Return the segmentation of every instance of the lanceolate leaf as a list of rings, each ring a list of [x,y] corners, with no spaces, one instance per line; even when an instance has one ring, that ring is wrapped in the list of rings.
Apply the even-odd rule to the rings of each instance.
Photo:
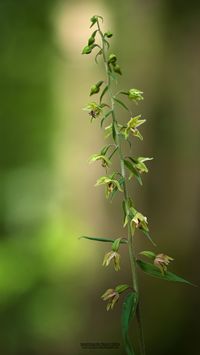
[[[110,147],[114,145],[113,144],[109,144],[105,146],[104,146],[101,151],[101,154],[104,155],[105,155]]]
[[[107,91],[108,90],[108,86],[107,84],[102,92],[101,96],[100,97],[100,103],[101,103],[104,95]]]
[[[104,37],[104,42],[105,42],[109,50],[110,46],[110,45],[108,41],[106,40],[105,39]]]
[[[114,142],[116,143],[116,135],[117,135],[115,122],[113,122],[112,125],[112,134]]]
[[[167,271],[165,272],[167,273],[162,274],[158,267],[150,263],[145,262],[141,260],[137,260],[137,263],[140,268],[146,273],[151,276],[165,280],[170,281],[184,283],[194,286],[196,286],[195,285],[186,280],[179,276],[171,272]]]
[[[124,216],[124,223],[126,218],[127,213],[126,208],[126,201],[124,200],[122,201],[122,205]]]
[[[110,160],[112,157],[118,149],[118,146],[116,146],[116,147],[113,151],[109,157]]]
[[[156,255],[154,252],[150,251],[143,251],[138,254],[143,255],[153,260],[155,259]]]
[[[128,107],[120,100],[116,98],[113,99],[125,109],[129,112],[130,112]]]
[[[152,239],[148,231],[144,229],[140,228],[138,229],[141,230],[150,241],[154,246],[158,246],[156,244]]]
[[[136,311],[138,301],[138,297],[137,293],[133,292],[130,292],[126,297],[122,307],[122,334],[125,348],[126,352],[127,355],[133,355],[135,354],[133,348],[133,347],[129,338],[128,332],[130,323]]]
[[[98,65],[98,60],[97,59],[99,55],[102,55],[102,49],[96,54],[95,59],[95,61]]]
[[[103,123],[108,116],[109,118],[109,116],[112,112],[112,110],[109,110],[104,116],[101,121],[101,128],[103,125]]]
[[[96,241],[103,242],[107,242],[112,243],[116,240],[114,239],[105,238],[97,237],[82,236],[78,238],[81,239],[86,239]],[[125,239],[121,239],[120,242],[120,244],[126,244],[127,242],[127,240]]]
[[[133,164],[128,161],[129,160],[124,159],[124,163],[126,166],[136,178],[141,186],[142,184],[142,180],[140,175],[136,168],[133,166]]]

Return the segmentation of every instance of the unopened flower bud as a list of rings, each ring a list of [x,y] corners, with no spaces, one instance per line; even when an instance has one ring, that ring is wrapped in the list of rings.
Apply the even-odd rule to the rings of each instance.
[[[111,54],[109,55],[108,64],[115,64],[117,60],[117,58],[115,54]]]
[[[122,75],[121,69],[120,68],[118,64],[114,65],[113,68],[114,72],[118,73],[118,74]]]
[[[111,38],[113,35],[113,33],[109,31],[108,31],[103,35],[107,37],[107,38]]]

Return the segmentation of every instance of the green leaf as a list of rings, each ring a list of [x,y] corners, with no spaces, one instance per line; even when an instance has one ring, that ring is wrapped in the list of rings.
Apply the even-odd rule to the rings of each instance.
[[[124,215],[124,224],[126,219],[127,214],[126,209],[126,202],[124,199],[122,202],[122,207]]]
[[[148,231],[143,228],[139,228],[139,230],[143,232],[143,233],[156,248],[157,245],[156,244],[151,237],[149,233],[149,231]]]
[[[98,60],[97,59],[99,55],[102,55],[103,51],[102,53],[102,49],[100,49],[100,51],[96,54],[95,59],[96,64],[98,64]]]
[[[114,97],[114,100],[119,104],[125,109],[129,112],[130,112],[129,108],[120,100]]]
[[[116,143],[116,135],[117,135],[115,122],[113,122],[112,125],[112,136],[115,143]]]
[[[133,292],[130,292],[126,297],[122,307],[122,318],[121,322],[122,326],[122,334],[125,348],[126,352],[127,355],[133,355],[135,354],[128,334],[130,322],[135,314],[138,302],[138,297],[137,293]]]
[[[155,259],[156,255],[154,252],[148,251],[143,251],[139,253],[139,254],[147,257],[153,260]]]
[[[116,146],[116,147],[113,151],[109,157],[110,160],[118,149],[118,146]]]
[[[101,155],[105,155],[111,146],[114,146],[111,144],[107,144],[109,145],[105,145],[102,149],[101,151]]]
[[[109,110],[104,116],[101,120],[101,128],[103,125],[103,123],[108,116],[109,118],[109,116],[112,112],[112,110]]]
[[[121,238],[117,238],[113,243],[112,248],[112,250],[117,252],[119,248],[120,244]]]
[[[108,50],[110,47],[110,45],[108,41],[104,38],[104,42],[107,46]]]
[[[134,164],[131,164],[128,160],[124,159],[124,163],[125,165],[131,172],[136,178],[141,186],[142,186],[142,180],[140,175],[136,168],[132,165]]]
[[[107,138],[111,136],[112,132],[112,122],[111,124],[105,127],[105,138]]]
[[[125,284],[120,284],[122,285],[119,285],[115,287],[115,291],[119,293],[119,294],[123,292],[129,288],[129,285]]]
[[[107,242],[112,243],[116,240],[112,239],[97,237],[82,236],[78,238],[81,239],[86,239],[96,241],[103,242]],[[120,242],[122,244],[126,244],[129,242],[125,239],[121,239]]]
[[[108,86],[107,84],[102,92],[101,96],[100,97],[100,104],[102,101],[103,97],[107,91],[108,90]]]
[[[154,265],[143,261],[138,259],[137,262],[138,266],[146,273],[151,276],[154,277],[169,281],[176,282],[185,283],[190,285],[195,286],[195,285],[186,280],[179,276],[171,272],[167,271],[165,272],[167,273],[162,274],[158,267],[157,267]]]

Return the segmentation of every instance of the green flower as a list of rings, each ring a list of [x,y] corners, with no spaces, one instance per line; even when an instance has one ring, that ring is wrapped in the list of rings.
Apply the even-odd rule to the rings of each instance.
[[[120,269],[120,254],[118,252],[114,251],[111,251],[106,254],[105,255],[103,260],[103,264],[102,265],[106,267],[109,266],[109,265],[112,259],[114,262],[114,267],[115,271],[119,271]]]
[[[143,92],[137,89],[133,88],[134,89],[130,89],[128,92],[128,95],[129,99],[134,101],[136,102],[140,101],[144,99],[142,95],[143,93]]]
[[[107,308],[106,306],[107,311],[114,308],[114,306],[117,302],[119,298],[120,294],[129,288],[129,285],[125,284],[123,284],[115,287],[115,289],[110,289],[106,290],[106,292],[100,297],[104,300],[102,301],[108,301]]]
[[[102,164],[103,165],[101,166],[106,168],[110,166],[111,164],[111,163],[110,159],[105,156],[106,155],[100,154],[94,154],[90,157],[89,161],[90,163],[100,160]]]
[[[106,195],[106,198],[109,198],[110,194],[116,189],[121,192],[123,192],[123,191],[118,180],[114,179],[113,180],[113,175],[109,177],[105,176],[100,177],[97,181],[95,185],[96,186],[102,185],[106,185],[106,189],[105,191]]]
[[[131,221],[131,223],[135,225],[136,228],[142,229],[148,232],[149,231],[148,226],[147,217],[143,216],[141,213],[136,211],[135,215],[134,216]]]
[[[143,172],[147,173],[148,172],[148,168],[147,167],[144,163],[145,161],[149,161],[154,159],[153,158],[145,157],[137,157],[139,158],[135,159],[135,163],[134,165],[140,174],[141,173],[145,173]]]
[[[164,274],[165,274],[167,270],[167,267],[170,262],[171,261],[175,260],[169,256],[166,255],[162,253],[157,255],[156,256],[154,260],[154,265],[158,267],[163,275]]]
[[[131,133],[135,136],[139,138],[141,140],[143,140],[143,138],[138,129],[136,128],[143,124],[146,120],[144,119],[141,120],[141,115],[137,115],[139,116],[132,117],[127,124],[127,126],[124,132],[125,139],[127,139],[129,135],[129,133]]]
[[[114,308],[114,306],[117,302],[119,298],[119,293],[113,289],[109,289],[100,297],[104,300],[102,301],[108,301],[107,307],[106,308],[108,312],[109,310]]]
[[[92,102],[88,104],[83,110],[88,111],[90,116],[91,116],[91,120],[99,116],[102,112],[102,107],[103,109],[102,105],[98,105],[96,102]]]

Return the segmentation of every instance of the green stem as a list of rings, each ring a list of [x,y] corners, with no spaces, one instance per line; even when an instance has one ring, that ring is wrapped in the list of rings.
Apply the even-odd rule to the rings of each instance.
[[[133,288],[138,295],[139,300],[139,291],[137,274],[136,267],[136,260],[133,245],[133,234],[131,230],[130,222],[128,222],[128,244],[129,256],[131,268]],[[110,97],[112,110],[112,117],[113,123],[117,128],[117,121],[115,115],[115,103],[113,95],[111,89],[111,83],[108,64],[105,51],[105,46],[104,37],[102,32],[100,28],[99,21],[97,21],[98,30],[102,40],[102,52],[107,78],[108,92]],[[116,128],[116,143],[118,147],[118,153],[120,161],[121,174],[123,178],[123,185],[124,199],[126,207],[126,213],[129,214],[127,209],[129,196],[128,193],[126,178],[126,174],[122,149],[120,136],[118,131]],[[139,332],[139,336],[140,354],[145,355],[145,345],[143,331],[141,316],[140,305],[140,300],[138,303],[136,314]]]

